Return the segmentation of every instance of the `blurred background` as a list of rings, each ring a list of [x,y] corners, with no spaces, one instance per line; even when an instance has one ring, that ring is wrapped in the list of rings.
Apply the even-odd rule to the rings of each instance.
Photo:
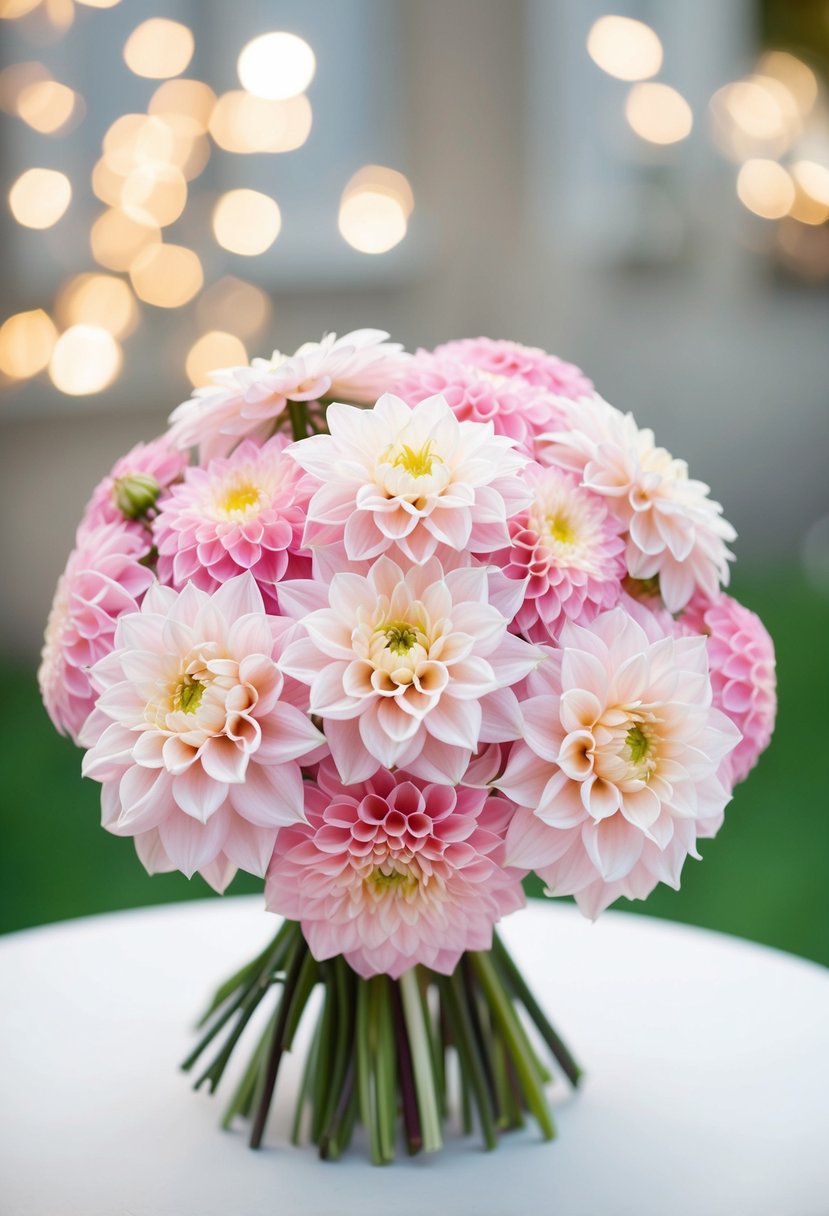
[[[119,454],[163,429],[167,414],[214,368],[360,326],[384,327],[410,348],[479,333],[540,345],[584,366],[606,398],[635,416],[708,483],[740,533],[734,593],[763,617],[778,647],[780,719],[773,746],[735,798],[717,842],[704,844],[705,863],[687,862],[681,893],[661,890],[636,910],[733,932],[829,963],[829,803],[822,767],[829,720],[829,0],[477,0],[29,0],[0,0],[3,276],[0,280],[0,544],[2,548],[0,928],[7,930],[90,912],[210,894],[200,879],[145,875],[131,847],[98,827],[98,786],[80,780],[80,754],[55,734],[40,706],[34,676],[48,606],[88,493]],[[239,878],[232,891],[257,890],[256,881]]]

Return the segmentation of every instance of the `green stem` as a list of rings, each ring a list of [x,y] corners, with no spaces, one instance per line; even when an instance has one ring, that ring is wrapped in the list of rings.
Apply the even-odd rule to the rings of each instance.
[[[577,1087],[583,1074],[581,1069],[567,1047],[548,1020],[511,956],[498,935],[493,933],[493,957],[498,968],[523,1005],[557,1061],[573,1086]]]
[[[497,1136],[493,1111],[483,1063],[480,1056],[468,1010],[466,1006],[462,979],[457,969],[451,977],[442,977],[439,981],[455,1043],[460,1060],[464,1079],[470,1086],[474,1097],[485,1146],[490,1151],[497,1147]]]
[[[554,1139],[555,1128],[543,1089],[544,1074],[526,1036],[510,999],[504,988],[488,953],[470,952],[470,960],[477,973],[505,1042],[508,1051],[513,1061],[530,1110],[539,1124],[545,1139]]]
[[[404,1014],[412,1056],[412,1063],[417,1093],[424,1152],[438,1151],[443,1144],[429,1032],[426,1025],[418,983],[416,969],[412,968],[403,973],[399,981]]]
[[[293,439],[296,441],[306,438],[308,431],[308,408],[305,402],[295,401],[289,401],[287,408],[290,421]]]

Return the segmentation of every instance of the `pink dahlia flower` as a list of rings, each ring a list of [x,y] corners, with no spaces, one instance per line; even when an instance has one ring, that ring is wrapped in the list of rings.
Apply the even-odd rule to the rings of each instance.
[[[266,884],[267,908],[299,921],[313,956],[320,961],[341,954],[362,978],[385,973],[395,979],[418,963],[450,975],[464,950],[490,950],[494,923],[524,903],[520,873],[503,868],[503,838],[512,808],[506,800],[489,795],[489,791],[427,783],[406,772],[379,771],[370,781],[343,787],[330,763],[320,765],[318,784],[306,786],[307,823],[280,829]]]
[[[496,434],[509,436],[525,454],[531,455],[534,437],[543,431],[555,429],[561,422],[555,399],[549,391],[515,376],[499,375],[471,363],[462,362],[460,356],[434,355],[426,351],[418,351],[394,385],[394,392],[410,405],[415,406],[425,398],[439,394],[445,399],[459,420],[480,423],[491,422]]]
[[[680,629],[708,636],[707,645],[715,705],[729,717],[741,733],[742,739],[725,760],[733,785],[744,780],[770,742],[777,710],[775,659],[773,641],[758,616],[728,595],[722,594],[712,602],[696,596],[681,617]]]
[[[660,636],[654,619],[648,632],[619,607],[602,614],[586,627],[567,623],[561,631],[561,650],[549,652],[547,660],[528,681],[533,695],[523,702],[524,734],[514,745],[498,787],[519,805],[507,836],[507,863],[537,870],[553,895],[574,894],[581,909],[594,917],[620,894],[642,899],[659,881],[677,887],[685,856],[696,855],[696,836],[714,834],[731,794],[717,777],[721,763],[740,739],[731,720],[714,707],[704,638]]]
[[[181,476],[188,463],[187,455],[176,449],[165,435],[147,443],[140,443],[116,462],[109,475],[97,485],[84,511],[79,530],[79,534],[85,534],[106,523],[125,523],[146,541],[149,547],[145,521],[154,518],[157,502],[171,484]]]
[[[92,677],[101,694],[81,734],[81,744],[89,749],[83,761],[83,774],[102,783],[102,824],[117,836],[149,836],[139,844],[139,855],[151,858],[151,870],[173,866],[188,875],[212,865],[211,878],[227,862],[263,876],[279,827],[304,818],[303,784],[299,761],[319,758],[323,736],[291,699],[277,661],[288,621],[265,613],[262,597],[250,573],[226,582],[210,596],[190,584],[180,593],[156,583],[146,595],[139,612],[120,617],[115,637],[116,649],[94,667]]]
[[[525,598],[515,618],[515,627],[534,641],[555,641],[565,619],[587,624],[600,610],[613,607],[621,593],[621,580],[625,572],[624,547],[617,521],[609,514],[602,498],[579,486],[577,479],[559,470],[531,464],[523,475],[535,497],[528,510],[510,520],[511,546],[492,557],[510,578],[526,580]]]
[[[349,561],[370,560],[384,553],[401,554],[409,562],[424,563],[442,546],[461,551],[489,552],[508,542],[507,520],[527,504],[531,495],[517,475],[526,462],[506,436],[495,435],[491,424],[459,422],[442,396],[428,398],[412,408],[396,396],[384,394],[370,411],[336,403],[326,411],[330,434],[311,436],[288,448],[298,463],[322,483],[311,499],[304,539],[309,547],[343,543]]]
[[[609,508],[627,532],[627,568],[633,579],[646,580],[658,576],[661,596],[670,612],[679,612],[698,589],[710,599],[718,594],[720,583],[728,583],[728,560],[734,556],[726,546],[737,536],[732,526],[722,517],[722,506],[709,498],[709,486],[689,478],[686,462],[675,459],[664,448],[656,447],[652,430],[638,428],[631,414],[623,414],[597,396],[575,404],[562,402],[566,427],[539,437],[540,458],[544,464],[556,464],[578,475],[587,489],[606,497]]]
[[[59,732],[69,734],[76,742],[82,726],[92,709],[97,694],[90,681],[90,668],[112,650],[117,619],[124,613],[134,613],[143,594],[154,580],[151,571],[140,562],[150,548],[146,531],[136,534],[123,520],[79,531],[77,544],[58,583],[48,620],[38,677],[41,694],[48,714]]]
[[[253,575],[270,610],[278,611],[278,584],[285,578],[311,577],[311,557],[300,553],[305,514],[312,482],[284,452],[287,440],[278,434],[260,447],[251,441],[243,441],[228,458],[215,458],[205,468],[191,467],[162,504],[153,528],[158,554],[158,579],[178,589],[190,581],[208,592],[248,569]]]
[[[553,394],[575,400],[581,397],[592,395],[594,388],[593,382],[575,365],[535,347],[529,347],[510,340],[495,340],[479,336],[479,338],[456,340],[437,346],[433,354],[468,364],[494,376],[521,379],[530,384],[541,387]]]
[[[490,601],[488,570],[473,566],[445,572],[437,560],[404,571],[388,558],[380,558],[366,576],[348,572],[335,575],[328,588],[315,581],[282,584],[282,608],[300,620],[307,634],[286,647],[281,668],[309,687],[311,712],[325,718],[326,738],[343,780],[350,783],[368,779],[381,767],[403,766],[428,780],[458,782],[479,744],[515,738],[520,730],[520,714],[510,686],[525,677],[541,658],[538,649],[507,632],[509,621]]]
[[[211,373],[212,384],[195,390],[191,398],[177,407],[170,417],[172,440],[181,448],[199,445],[202,461],[217,455],[225,455],[242,436],[266,440],[290,401],[315,401],[325,398],[343,399],[364,405],[373,401],[402,370],[408,358],[400,344],[385,342],[389,335],[383,331],[366,329],[351,332],[339,338],[330,333],[318,343],[305,343],[291,356],[275,350],[270,359],[255,358],[249,366],[228,368]]]

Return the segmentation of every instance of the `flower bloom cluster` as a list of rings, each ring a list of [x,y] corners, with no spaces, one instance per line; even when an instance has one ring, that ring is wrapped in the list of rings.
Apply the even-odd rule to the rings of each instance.
[[[221,372],[174,411],[167,434],[121,459],[94,492],[54,599],[39,676],[45,705],[56,726],[86,748],[82,771],[102,785],[102,823],[113,834],[131,837],[148,871],[180,870],[224,891],[238,867],[264,878],[268,908],[299,921],[317,959],[343,954],[359,975],[399,974],[419,962],[448,974],[466,949],[488,949],[495,922],[522,903],[522,878],[534,869],[553,895],[572,895],[591,917],[618,897],[643,898],[661,881],[677,887],[684,862],[720,825],[735,782],[744,778],[770,739],[775,713],[774,649],[758,618],[723,593],[734,532],[704,487],[645,430],[600,398],[576,366],[521,344],[472,338],[408,356],[381,331],[363,330]]]

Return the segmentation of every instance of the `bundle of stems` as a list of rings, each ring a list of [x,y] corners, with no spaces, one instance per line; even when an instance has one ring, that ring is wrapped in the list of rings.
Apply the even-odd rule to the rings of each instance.
[[[275,998],[272,1012],[225,1112],[221,1126],[228,1128],[238,1116],[250,1121],[250,1147],[261,1146],[283,1055],[292,1049],[298,1027],[316,986],[323,986],[322,1001],[305,1061],[290,1138],[299,1145],[305,1129],[323,1159],[336,1160],[349,1144],[358,1119],[367,1131],[373,1163],[380,1165],[393,1161],[400,1128],[409,1154],[442,1148],[444,1123],[451,1115],[447,1078],[451,1053],[457,1055],[463,1130],[468,1133],[476,1120],[486,1149],[496,1148],[500,1132],[524,1126],[526,1113],[532,1114],[545,1140],[554,1138],[555,1129],[545,1090],[552,1077],[533,1044],[518,1010],[519,1003],[569,1082],[576,1087],[581,1070],[539,1006],[497,934],[490,952],[466,952],[451,977],[417,965],[396,980],[384,975],[362,980],[340,956],[322,963],[313,959],[297,922],[285,921],[268,947],[220,986],[199,1024],[205,1032],[181,1067],[188,1072],[213,1045],[221,1045],[194,1083],[215,1090],[250,1019],[263,1000]]]

